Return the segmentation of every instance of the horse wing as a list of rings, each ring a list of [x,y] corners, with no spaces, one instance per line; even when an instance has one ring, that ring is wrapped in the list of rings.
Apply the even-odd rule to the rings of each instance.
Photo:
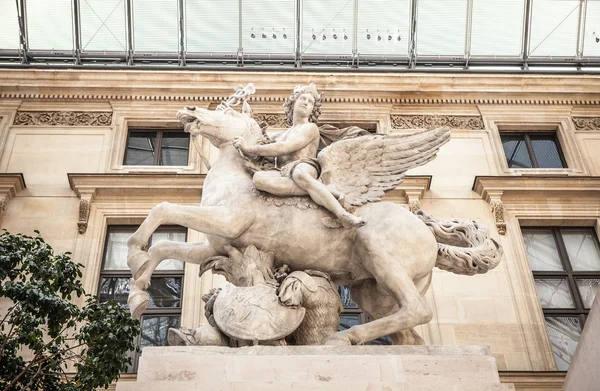
[[[403,180],[408,170],[425,164],[434,159],[440,147],[450,139],[450,131],[446,126],[434,129],[410,134],[384,135],[373,134],[335,142],[321,151],[317,157],[322,169],[321,179],[325,185],[333,184],[338,190],[346,195],[345,202],[355,207],[370,202],[379,201],[386,191],[396,188]]]

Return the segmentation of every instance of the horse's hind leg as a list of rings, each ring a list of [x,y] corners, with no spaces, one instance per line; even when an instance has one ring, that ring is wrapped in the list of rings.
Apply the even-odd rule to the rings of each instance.
[[[399,311],[399,306],[392,296],[391,296],[379,286],[375,280],[370,280],[365,280],[357,284],[351,286],[351,294],[352,298],[359,306],[364,311],[374,320],[380,319]],[[394,345],[422,345],[426,343],[419,334],[412,327],[389,335]],[[431,274],[417,282],[416,286],[423,297],[429,286],[431,279]]]
[[[373,275],[380,287],[390,295],[398,305],[391,314],[365,324],[359,325],[337,333],[328,340],[327,344],[362,344],[387,335],[391,335],[430,321],[432,317],[432,312],[415,285],[412,278],[402,266],[402,264],[398,259],[399,254],[383,254],[374,246],[369,246],[364,253],[364,264]],[[411,264],[415,267],[422,266],[418,263],[427,264],[427,259],[415,259]]]

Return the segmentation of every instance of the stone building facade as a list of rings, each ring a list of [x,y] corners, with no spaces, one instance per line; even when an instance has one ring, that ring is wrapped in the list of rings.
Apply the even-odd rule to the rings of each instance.
[[[174,115],[183,105],[213,108],[230,94],[234,86],[253,81],[258,91],[250,102],[256,118],[267,122],[274,129],[285,127],[282,104],[294,85],[314,82],[325,95],[320,124],[355,125],[380,133],[401,133],[443,125],[451,127],[452,138],[434,161],[411,172],[403,184],[386,198],[415,210],[421,208],[440,218],[469,218],[489,227],[492,236],[505,248],[501,265],[487,274],[467,278],[435,269],[432,285],[425,298],[435,313],[432,322],[417,329],[429,345],[490,345],[503,381],[515,383],[517,389],[560,389],[569,350],[586,316],[589,300],[600,278],[598,235],[600,228],[600,76],[583,75],[373,73],[227,72],[5,69],[0,71],[0,224],[6,230],[31,234],[36,228],[57,251],[71,251],[74,260],[85,265],[83,282],[87,292],[102,293],[102,281],[117,281],[119,273],[107,266],[110,234],[140,224],[152,206],[161,201],[193,205],[200,203],[206,167],[188,140],[189,155],[177,165],[127,164],[127,157],[132,149],[132,130],[154,132],[152,137],[181,129]],[[199,279],[197,265],[163,271],[163,278],[172,278],[181,289],[177,309],[156,310],[147,315],[169,317],[182,326],[195,327],[205,323],[201,295],[224,281],[208,274]],[[217,151],[205,140],[197,146],[210,161]],[[201,241],[201,233],[186,231],[182,240]],[[554,334],[563,325],[566,337]],[[584,262],[582,270],[575,263]]]

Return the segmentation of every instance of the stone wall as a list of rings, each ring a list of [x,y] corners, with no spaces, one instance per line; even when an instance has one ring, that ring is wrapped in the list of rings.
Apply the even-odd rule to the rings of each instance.
[[[600,76],[565,76],[434,74],[358,74],[211,72],[66,71],[32,70],[0,70],[0,173],[23,173],[26,186],[7,201],[0,226],[12,232],[32,233],[35,228],[59,251],[71,251],[75,261],[85,263],[84,283],[88,292],[96,292],[106,229],[108,224],[139,224],[153,205],[164,200],[192,205],[200,202],[201,176],[207,172],[192,146],[186,167],[126,167],[122,163],[128,126],[176,127],[175,111],[184,106],[214,107],[238,84],[254,82],[258,94],[250,102],[256,114],[276,128],[282,127],[282,103],[295,85],[313,82],[326,94],[321,122],[338,124],[358,124],[385,133],[400,133],[442,125],[452,127],[452,138],[434,161],[407,174],[419,178],[431,177],[430,184],[423,185],[415,178],[408,187],[388,196],[392,201],[419,206],[439,218],[470,218],[488,226],[493,237],[502,244],[506,252],[500,266],[486,274],[468,278],[436,270],[426,298],[435,313],[431,323],[417,329],[429,345],[489,345],[501,371],[552,371],[556,368],[520,233],[519,225],[561,221],[567,224],[598,226],[600,215],[600,189],[596,179],[576,180],[600,175]],[[526,130],[555,129],[568,164],[568,169],[522,170],[508,168],[497,130],[521,126]],[[207,275],[197,279],[197,267],[187,264],[182,325],[192,327],[204,322],[200,295],[224,280]],[[215,149],[204,140],[200,148],[213,161]],[[542,191],[532,192],[531,184],[524,180],[533,176]],[[201,241],[201,234],[190,232],[189,241]],[[501,177],[501,182],[485,182],[486,177]]]

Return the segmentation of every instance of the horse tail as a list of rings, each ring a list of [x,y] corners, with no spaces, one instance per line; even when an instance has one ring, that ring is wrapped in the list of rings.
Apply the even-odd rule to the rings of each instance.
[[[419,209],[414,214],[429,227],[438,243],[438,250],[436,264],[438,268],[458,274],[468,275],[481,274],[496,267],[500,261],[503,251],[501,247],[494,239],[490,238],[486,227],[480,226],[473,220],[445,219],[438,219]]]

